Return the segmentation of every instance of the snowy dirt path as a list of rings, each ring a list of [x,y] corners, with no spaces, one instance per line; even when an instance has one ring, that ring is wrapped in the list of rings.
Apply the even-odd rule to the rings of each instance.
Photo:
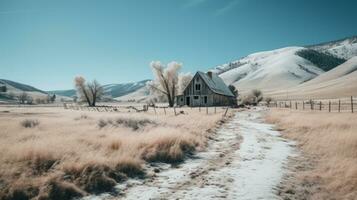
[[[232,120],[221,127],[209,143],[207,151],[198,153],[195,158],[189,159],[175,169],[167,165],[158,165],[161,172],[151,179],[147,180],[132,180],[123,185],[119,185],[118,189],[122,191],[124,195],[120,199],[203,199],[280,199],[275,193],[275,188],[279,183],[284,171],[284,165],[289,157],[292,153],[292,144],[279,136],[279,132],[272,130],[273,126],[262,122],[261,116],[263,111],[250,110],[237,113]],[[102,196],[96,198],[103,199],[111,199],[116,197],[106,197]]]

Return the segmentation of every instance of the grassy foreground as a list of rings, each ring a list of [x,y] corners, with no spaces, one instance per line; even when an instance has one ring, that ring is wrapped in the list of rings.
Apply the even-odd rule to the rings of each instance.
[[[64,110],[60,108],[13,108],[0,107],[0,199],[65,199],[84,196],[90,194],[111,191],[116,184],[132,177],[145,178],[154,172],[148,172],[145,168],[145,163],[156,162],[174,163],[181,162],[187,156],[196,151],[204,148],[212,129],[222,122],[222,115],[223,111],[206,115],[205,111],[200,112],[196,109],[186,109],[184,114],[176,116],[168,110],[167,116],[159,112],[156,116],[153,112],[143,113],[106,113]]]
[[[308,112],[301,112],[286,110],[273,109],[267,116],[267,121],[271,123],[276,123],[285,137],[297,141],[298,146],[302,151],[302,155],[308,158],[309,167],[303,167],[302,160],[297,161],[300,166],[297,168],[294,179],[287,184],[290,186],[285,186],[286,192],[296,199],[355,199],[357,196],[357,115],[348,113],[330,113]]]

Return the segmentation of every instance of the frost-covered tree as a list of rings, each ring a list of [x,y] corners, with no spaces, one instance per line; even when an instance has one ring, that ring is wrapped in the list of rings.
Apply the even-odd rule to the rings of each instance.
[[[169,63],[168,63],[166,69],[160,61],[152,61],[150,64],[151,68],[152,66],[153,73],[155,77],[155,80],[150,83],[149,86],[151,89],[163,94],[166,98],[168,102],[170,107],[173,107],[175,102],[175,97],[177,92],[178,86],[178,73],[182,65],[182,64],[174,61]]]
[[[87,102],[89,106],[95,106],[97,101],[103,96],[103,89],[101,85],[95,80],[91,81],[93,82],[86,83],[86,81],[83,77],[79,76],[75,78],[75,86],[77,90],[78,95],[80,99],[85,101]]]
[[[182,94],[190,82],[192,80],[193,76],[192,74],[188,72],[189,73],[180,73],[178,79],[178,94]]]

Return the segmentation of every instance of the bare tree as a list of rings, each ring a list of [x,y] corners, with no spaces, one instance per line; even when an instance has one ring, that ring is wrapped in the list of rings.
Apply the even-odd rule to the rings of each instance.
[[[95,106],[97,101],[103,94],[103,90],[101,85],[95,80],[86,84],[86,80],[83,77],[79,76],[75,78],[75,87],[76,87],[79,98],[86,101],[87,102],[89,106]]]
[[[150,65],[153,70],[154,76],[155,74],[155,81],[151,82],[149,85],[151,88],[165,95],[169,104],[170,107],[173,107],[175,102],[175,98],[178,86],[178,72],[183,64],[174,61],[169,63],[165,69],[163,65],[162,65],[160,61],[154,61],[150,63]]]
[[[272,100],[273,100],[272,97],[266,97],[265,100],[266,102],[268,107],[269,107]]]
[[[252,89],[251,95],[253,96],[254,100],[254,105],[256,105],[261,101],[263,100],[263,94],[260,90],[256,89],[254,89],[253,91]]]
[[[103,89],[101,85],[95,80],[92,80],[94,81],[88,83],[87,85],[89,93],[89,96],[91,100],[91,106],[95,106],[98,99],[99,100],[104,94]]]
[[[17,98],[20,104],[25,104],[25,102],[26,102],[28,98],[28,94],[26,92],[22,92],[20,95],[19,94]]]

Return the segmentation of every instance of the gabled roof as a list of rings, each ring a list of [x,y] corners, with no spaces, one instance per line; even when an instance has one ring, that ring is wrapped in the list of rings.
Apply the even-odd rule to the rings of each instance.
[[[234,97],[234,94],[232,93],[228,87],[220,77],[216,74],[212,72],[212,78],[211,78],[207,75],[209,74],[199,71],[197,73],[204,81],[207,85],[212,91],[212,92],[223,95],[228,96]]]

